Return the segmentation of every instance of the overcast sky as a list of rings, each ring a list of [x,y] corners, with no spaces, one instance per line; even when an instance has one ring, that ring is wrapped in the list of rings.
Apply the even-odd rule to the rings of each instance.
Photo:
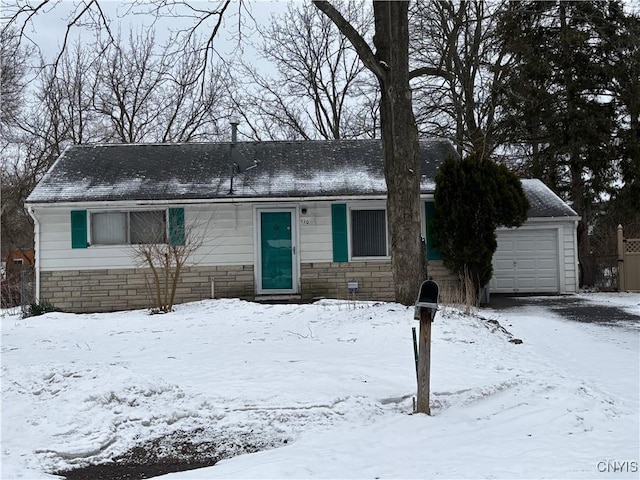
[[[246,40],[258,41],[258,37],[255,33],[256,23],[264,25],[269,21],[271,15],[284,12],[291,2],[274,0],[245,0],[241,6],[239,2],[234,2],[225,13],[223,27],[216,38],[215,47],[222,53],[229,53],[238,44],[237,37],[240,18],[242,22],[242,34]],[[58,54],[63,43],[69,20],[82,10],[81,2],[68,0],[52,2],[40,11],[27,26],[24,33],[37,46],[48,61],[53,60]],[[160,44],[167,38],[170,30],[188,28],[194,24],[194,20],[187,18],[157,18],[151,15],[131,14],[131,1],[101,0],[100,5],[105,15],[111,20],[113,33],[117,33],[118,27],[124,36],[131,28],[150,28],[155,21],[156,38]],[[75,26],[70,30],[68,43],[80,39],[93,37],[89,30],[82,26]],[[190,5],[203,9],[216,7],[217,2],[189,1]],[[2,4],[2,14],[3,20],[14,11],[10,2],[0,0]],[[199,34],[208,35],[215,24],[213,20],[199,28]],[[34,5],[39,4],[40,0],[28,2]],[[24,22],[23,19],[17,23],[20,28]]]
[[[222,54],[231,52],[238,44],[235,38],[239,28],[239,18],[243,22],[242,33],[246,40],[259,41],[255,32],[256,22],[264,26],[269,20],[271,15],[284,12],[291,2],[300,2],[306,0],[243,0],[243,2],[234,1],[225,14],[223,29],[216,38],[215,47]],[[31,41],[37,45],[46,59],[51,61],[58,55],[67,29],[67,25],[76,12],[80,12],[84,3],[89,0],[52,0],[27,26],[25,32]],[[188,28],[194,24],[194,20],[185,18],[156,18],[150,15],[135,15],[130,12],[133,1],[101,0],[100,4],[105,14],[112,22],[112,31],[117,32],[119,26],[122,33],[126,34],[131,27],[150,27],[156,19],[156,38],[161,44],[171,29]],[[16,9],[11,5],[29,3],[33,5],[40,4],[41,0],[0,0],[3,20]],[[79,25],[70,30],[69,40],[74,41],[80,38],[87,38],[88,30]],[[218,5],[218,0],[207,1],[196,1],[188,0],[188,4],[196,8],[209,9]],[[629,11],[640,11],[640,0],[626,0],[625,3]],[[212,20],[208,25],[201,27],[198,32],[203,35],[208,34],[213,26]],[[251,55],[252,51],[249,47],[245,53]],[[17,22],[20,28],[25,20]]]

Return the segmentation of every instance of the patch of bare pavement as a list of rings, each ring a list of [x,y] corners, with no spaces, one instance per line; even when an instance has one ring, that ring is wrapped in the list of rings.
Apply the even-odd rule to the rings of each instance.
[[[640,329],[640,316],[630,313],[619,307],[589,302],[583,298],[571,295],[559,296],[518,296],[492,295],[488,307],[497,310],[519,309],[534,306],[548,309],[568,320],[579,322],[605,324],[627,327],[633,329]]]
[[[190,432],[178,432],[143,443],[105,463],[84,466],[53,473],[68,480],[136,480],[152,478],[170,473],[212,466],[222,459],[245,453],[252,453],[277,447],[288,443],[287,439],[273,439],[268,443],[252,435],[236,436],[232,439],[223,435],[218,438],[203,439],[203,429],[198,429]]]

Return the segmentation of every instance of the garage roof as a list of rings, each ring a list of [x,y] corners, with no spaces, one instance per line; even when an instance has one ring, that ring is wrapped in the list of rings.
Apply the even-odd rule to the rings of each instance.
[[[536,179],[521,179],[523,190],[529,201],[530,207],[528,213],[528,218],[570,217],[578,217],[577,213],[540,180]]]

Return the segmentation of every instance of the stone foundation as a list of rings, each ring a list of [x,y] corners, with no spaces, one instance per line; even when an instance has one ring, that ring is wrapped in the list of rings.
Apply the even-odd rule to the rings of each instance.
[[[153,282],[150,269],[137,268],[133,269],[119,269],[72,271],[41,272],[40,281],[41,286],[40,297],[49,301],[56,307],[68,312],[103,312],[152,307],[154,302],[151,296]],[[212,298],[212,283],[215,297],[252,299],[254,295],[254,281],[253,266],[249,265],[231,266],[185,267],[182,272],[175,299],[176,304]]]
[[[441,296],[453,290],[458,290],[460,284],[459,279],[446,268],[441,260],[429,260],[427,266],[427,274],[429,278],[431,278],[437,282],[440,288],[440,292]]]
[[[49,301],[56,307],[68,312],[102,312],[153,307],[154,302],[151,296],[152,278],[149,268],[41,272],[40,279],[41,284],[40,297]],[[349,299],[379,301],[394,301],[394,286],[390,262],[376,262],[343,263],[323,262],[305,263],[300,266],[300,296],[303,301],[310,301],[319,298]],[[239,298],[251,300],[255,298],[254,270],[252,265],[233,266],[185,267],[182,272],[175,299],[176,304],[212,298]],[[451,288],[455,283],[455,278],[448,273],[441,262],[430,262],[428,275],[446,288]],[[349,293],[347,283],[350,279],[358,282],[358,290],[354,296]]]
[[[316,298],[325,298],[366,300],[393,301],[395,297],[393,279],[390,262],[357,262],[347,263],[315,262],[301,265],[301,295],[304,300],[312,300]],[[349,293],[347,283],[350,279],[358,282],[358,291],[353,295]]]

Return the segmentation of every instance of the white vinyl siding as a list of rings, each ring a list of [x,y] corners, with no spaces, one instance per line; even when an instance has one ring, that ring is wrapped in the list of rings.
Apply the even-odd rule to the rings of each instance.
[[[201,266],[224,265],[254,265],[254,241],[253,208],[251,204],[204,204],[202,205],[184,205],[186,229],[195,224],[192,234],[203,239],[203,245],[194,253],[189,263]],[[69,218],[69,212],[73,208],[44,207],[37,209],[36,214],[40,220],[41,236],[40,267],[43,271],[116,268],[130,268],[135,265],[131,247],[126,245],[111,245],[91,246],[85,249],[71,249],[71,236]],[[298,254],[301,263],[332,262],[331,202],[304,202],[298,207],[306,209],[306,213],[300,213]],[[132,207],[122,205],[121,210],[135,211]]]
[[[304,202],[300,204],[299,253],[300,263],[327,262],[331,262],[333,257],[332,242],[331,207],[331,202]]]
[[[202,245],[191,258],[188,264],[196,264],[200,266],[217,265],[253,265],[253,222],[251,205],[220,204],[203,206],[184,206],[186,228],[195,225],[192,232],[188,233],[202,239]],[[40,249],[39,268],[43,271],[131,268],[136,265],[131,245],[92,245],[85,249],[72,249],[69,212],[73,208],[44,207],[35,209],[40,223]],[[118,209],[134,211],[135,206],[123,205]]]
[[[212,205],[185,206],[185,220],[187,236],[191,235],[197,240],[202,239],[202,245],[193,256],[191,262],[200,266],[225,265],[252,265],[254,261],[254,253],[253,242],[254,234],[252,205],[248,204],[215,204]]]

